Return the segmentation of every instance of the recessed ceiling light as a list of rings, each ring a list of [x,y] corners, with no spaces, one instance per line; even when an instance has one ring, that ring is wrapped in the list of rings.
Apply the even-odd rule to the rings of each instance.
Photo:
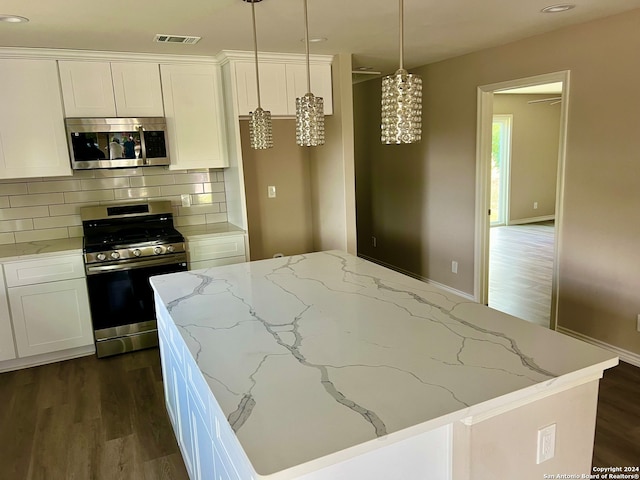
[[[25,17],[13,15],[8,15],[0,14],[0,22],[13,23],[25,23],[29,21],[29,19]]]
[[[575,4],[556,4],[558,5],[554,5],[548,6],[546,7],[541,10],[542,13],[558,13],[570,10],[571,9],[575,8]]]

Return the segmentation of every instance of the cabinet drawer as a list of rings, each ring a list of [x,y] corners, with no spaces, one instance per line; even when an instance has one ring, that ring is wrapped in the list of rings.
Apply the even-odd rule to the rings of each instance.
[[[231,235],[229,236],[215,237],[207,239],[193,241],[189,241],[187,246],[189,262],[194,262],[241,256],[245,255],[244,235]]]
[[[6,282],[8,287],[22,286],[78,278],[84,278],[85,276],[83,259],[81,255],[68,255],[57,257],[48,257],[30,260],[5,263],[4,266]]]

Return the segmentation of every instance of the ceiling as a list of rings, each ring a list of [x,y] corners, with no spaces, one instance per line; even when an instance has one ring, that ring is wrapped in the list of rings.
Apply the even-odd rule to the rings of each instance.
[[[0,23],[0,47],[38,47],[195,55],[214,55],[222,49],[249,50],[253,49],[250,4],[240,0],[188,0],[176,3],[156,0],[111,0],[106,3],[82,0],[2,0],[0,14],[10,14],[28,17],[30,22],[22,24]],[[443,0],[404,0],[405,20],[405,67],[411,68],[575,24],[619,13],[640,7],[640,0],[573,0],[577,7],[564,13],[546,14],[539,11],[546,6],[554,4],[554,0]],[[367,67],[387,73],[398,68],[398,2],[393,0],[308,0],[310,37],[327,37],[325,42],[311,44],[311,52],[325,54],[354,53],[354,67]],[[255,4],[260,51],[304,53],[303,0],[265,0]],[[153,43],[153,37],[157,34],[202,36],[202,40],[194,45]]]

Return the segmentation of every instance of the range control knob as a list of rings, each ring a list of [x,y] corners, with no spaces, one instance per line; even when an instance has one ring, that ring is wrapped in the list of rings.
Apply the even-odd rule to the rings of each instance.
[[[103,253],[98,253],[96,257],[99,261],[104,261],[106,259],[106,255]]]
[[[116,251],[115,251],[111,253],[110,256],[113,259],[119,259],[120,257],[120,253]]]
[[[158,246],[156,246],[153,251],[155,255],[163,253],[162,252],[162,247]]]
[[[169,245],[168,247],[167,245],[167,252],[169,253],[173,253],[175,251],[175,247],[173,245]]]
[[[142,252],[141,251],[140,249],[134,249],[132,252],[132,254],[136,257],[140,257]]]

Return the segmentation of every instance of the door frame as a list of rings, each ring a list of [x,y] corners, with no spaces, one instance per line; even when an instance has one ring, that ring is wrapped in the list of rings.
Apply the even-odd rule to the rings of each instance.
[[[558,82],[563,82],[560,121],[560,130],[558,152],[558,163],[556,185],[554,257],[552,277],[550,328],[555,330],[557,325],[559,255],[562,239],[562,223],[568,115],[570,79],[570,70],[561,71],[479,86],[477,90],[477,126],[476,149],[476,204],[474,262],[474,299],[483,304],[488,305],[489,246],[490,222],[488,213],[490,204],[491,146],[493,114],[493,100],[494,92],[502,90]]]

